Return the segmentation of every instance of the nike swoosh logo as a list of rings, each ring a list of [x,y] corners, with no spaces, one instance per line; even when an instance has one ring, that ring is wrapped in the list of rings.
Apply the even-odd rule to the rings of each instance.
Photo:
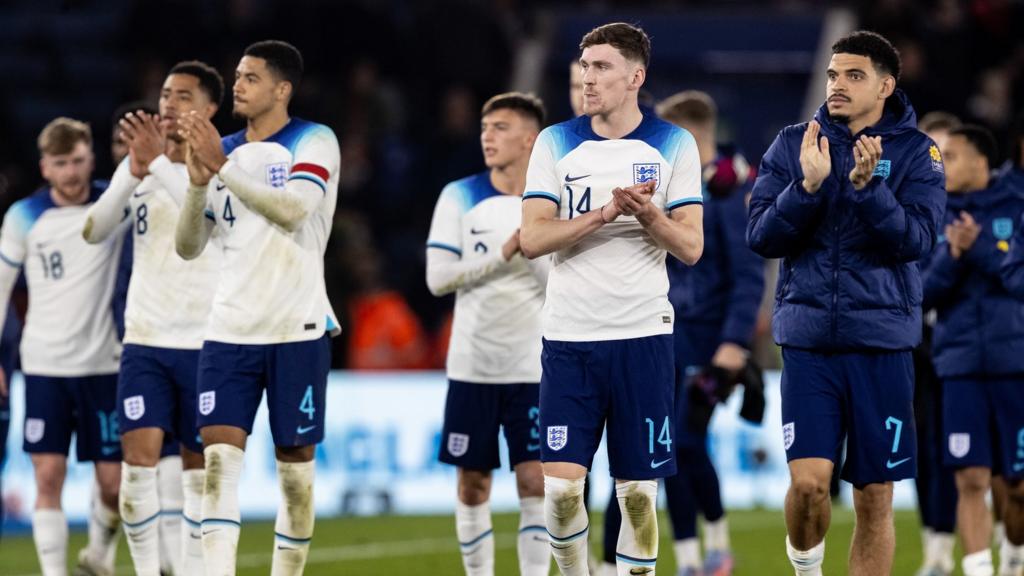
[[[216,184],[216,190],[219,191],[224,189],[225,187],[226,189],[226,184],[221,183],[217,183],[219,184]]]
[[[909,457],[902,459],[895,462],[889,461],[887,459],[886,465],[888,469],[892,469],[910,460],[912,458]]]
[[[586,175],[575,177],[571,177],[570,175],[566,174],[565,178],[565,182],[568,183],[574,182],[588,177],[591,175]]]
[[[536,536],[535,535],[532,539],[537,542],[541,542],[548,543],[549,541],[549,539],[544,538]]]
[[[111,455],[115,453],[120,449],[119,447],[103,446],[101,449],[101,453],[106,456]]]
[[[298,550],[295,548],[278,545],[277,548],[279,550]]]
[[[212,534],[220,531],[222,529],[218,528],[214,528],[216,529],[205,530],[201,532],[202,536],[204,536]]]
[[[531,444],[527,444],[527,451],[532,452],[539,450],[540,446],[540,444],[535,444],[529,443]]]
[[[491,231],[489,230],[478,230],[472,227],[470,231],[472,235],[477,235],[487,233]]]
[[[190,538],[194,540],[201,540],[201,536],[198,536],[190,533]]]
[[[667,459],[659,462],[651,461],[650,466],[653,469],[659,468],[661,466],[671,461],[671,458]]]
[[[297,429],[297,433],[300,434],[304,434],[316,428],[316,425],[306,427],[300,426]]]
[[[138,198],[146,195],[150,193],[152,191],[139,192],[137,191],[133,193],[133,197],[134,197]]]

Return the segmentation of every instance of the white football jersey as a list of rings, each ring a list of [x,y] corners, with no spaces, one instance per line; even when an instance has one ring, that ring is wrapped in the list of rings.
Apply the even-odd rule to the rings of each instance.
[[[156,177],[149,175],[144,178],[131,194],[126,210],[132,223],[133,245],[132,270],[125,311],[125,343],[176,349],[201,349],[219,273],[220,250],[206,250],[194,260],[186,261],[177,254],[175,247],[175,234],[180,207]],[[172,164],[175,175],[180,177],[182,195],[189,184],[185,164]],[[117,170],[128,170],[127,159]]]
[[[118,372],[121,347],[114,325],[112,309],[112,295],[124,234],[118,233],[97,244],[87,244],[82,235],[87,210],[106,187],[106,182],[94,182],[89,201],[84,205],[58,207],[52,200],[49,187],[13,204],[6,214],[0,232],[0,257],[6,265],[23,268],[28,287],[29,303],[20,349],[22,370],[27,374],[45,376],[72,377],[114,373]]]
[[[250,176],[270,186],[281,188],[290,180],[300,179],[315,182],[323,191],[323,200],[295,232],[288,232],[250,209],[216,176],[209,183],[206,217],[215,223],[214,233],[222,250],[221,269],[205,339],[236,344],[268,344],[312,340],[339,328],[327,297],[324,279],[323,257],[332,225],[337,198],[340,164],[340,150],[334,132],[326,126],[292,118],[284,128],[261,142],[246,142],[244,130],[223,138],[224,153]]]
[[[540,315],[544,299],[544,289],[523,257],[517,256],[494,273],[473,284],[460,287],[456,293],[454,318],[446,365],[449,379],[477,383],[532,383],[541,381],[541,332]],[[427,246],[456,253],[462,261],[487,258],[500,253],[503,245],[520,226],[522,215],[521,196],[502,194],[491,185],[489,171],[449,183],[442,191],[435,208]]]
[[[544,338],[571,342],[625,339],[672,333],[674,311],[667,297],[669,285],[665,264],[666,251],[658,246],[634,216],[619,216],[615,222],[607,224],[577,243],[554,254],[543,315]],[[685,205],[702,203],[701,168],[695,140],[689,132],[646,113],[641,123],[631,134],[619,139],[606,139],[594,134],[588,115],[543,129],[534,147],[529,164],[524,199],[541,199],[558,204],[558,219],[570,219],[603,206],[612,199],[611,190],[655,179],[658,184],[651,203],[667,212]]]

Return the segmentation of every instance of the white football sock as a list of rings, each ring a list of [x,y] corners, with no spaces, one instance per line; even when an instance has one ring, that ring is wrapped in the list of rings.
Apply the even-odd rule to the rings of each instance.
[[[160,508],[157,486],[157,468],[135,466],[123,462],[122,467],[119,506],[135,571],[140,576],[160,576],[160,553],[159,530]]]
[[[79,554],[87,556],[93,565],[113,572],[121,525],[121,518],[118,510],[107,507],[101,499],[99,486],[94,479],[88,522],[88,542],[86,548]]]
[[[67,566],[68,527],[64,512],[59,509],[38,509],[33,512],[32,521],[33,538],[43,576],[67,576]]]
[[[157,484],[161,513],[159,523],[160,563],[162,572],[179,576],[183,576],[181,531],[183,506],[182,461],[180,456],[168,456],[160,460],[157,467]]]
[[[588,576],[588,537],[589,521],[584,504],[583,497],[585,478],[572,480],[544,475],[545,491],[545,519],[553,556],[563,576]]]
[[[999,576],[1020,576],[1024,575],[1024,545],[1013,545],[1008,539],[1004,538],[1000,548],[1000,565]]]
[[[948,573],[952,573],[955,567],[954,553],[955,543],[955,534],[942,532],[933,532],[931,538],[933,550],[931,554],[935,566]]]
[[[725,552],[730,549],[730,541],[728,529],[727,517],[723,516],[715,522],[703,522],[704,547],[706,552],[716,551]]]
[[[202,536],[203,556],[206,576],[234,576],[236,571],[237,548],[240,531],[240,514],[238,500],[238,484],[243,465],[244,451],[228,444],[220,443],[207,446],[204,450],[206,472],[202,505]]]
[[[622,519],[616,547],[616,563],[619,576],[628,576],[639,573],[654,576],[658,552],[658,529],[656,504],[658,493],[658,480],[653,480],[617,482],[615,488]],[[645,572],[641,572],[637,569],[649,569]]]
[[[699,569],[702,564],[699,541],[695,537],[675,541],[673,546],[676,559],[676,563],[679,568],[690,568]]]
[[[825,548],[824,540],[809,550],[805,551],[801,551],[794,548],[790,542],[788,535],[786,541],[787,554],[793,567],[797,576],[822,576],[821,566],[823,561]]]
[[[547,576],[550,570],[551,558],[551,548],[545,525],[544,508],[544,497],[525,497],[520,499],[520,516],[517,551],[521,576]]]
[[[462,556],[466,576],[491,576],[494,572],[494,542],[489,503],[485,502],[478,505],[472,506],[457,502],[455,518],[456,522],[456,531]]]
[[[302,576],[313,532],[315,518],[313,489],[315,469],[315,461],[295,463],[288,463],[277,460],[277,469],[281,498],[275,524],[275,544],[273,554],[271,576]]]
[[[203,492],[205,480],[205,469],[191,469],[182,471],[182,485],[184,497],[180,539],[182,544],[181,552],[183,572],[184,576],[202,575],[204,570],[203,559],[201,529]]]
[[[991,550],[987,549],[964,556],[962,560],[962,568],[965,576],[994,576],[994,571]]]

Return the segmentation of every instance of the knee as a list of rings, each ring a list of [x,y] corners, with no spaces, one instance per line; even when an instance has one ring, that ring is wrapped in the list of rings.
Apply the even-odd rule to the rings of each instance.
[[[956,482],[958,490],[962,496],[978,496],[983,497],[988,493],[991,483],[991,474],[989,469],[978,467],[971,467],[956,471]]]
[[[885,520],[891,516],[892,508],[892,485],[887,483],[878,483],[876,484],[869,484],[857,489],[855,496],[855,511],[859,521]]]
[[[829,483],[811,475],[794,475],[791,482],[790,493],[793,498],[804,506],[809,506],[829,499]]]
[[[543,497],[544,493],[544,488],[543,475],[539,466],[534,470],[525,471],[516,476],[518,494],[520,498],[533,497]]]
[[[544,484],[545,505],[550,511],[550,515],[560,524],[568,524],[579,515],[584,506],[583,495],[585,479],[567,479],[555,477],[545,477]]]
[[[64,469],[56,466],[37,467],[36,474],[36,488],[38,496],[51,499],[55,498],[59,500],[64,480]]]
[[[1007,483],[1007,501],[1018,508],[1024,508],[1024,480],[1019,479],[1015,481],[1011,481]]]
[[[488,501],[489,497],[489,476],[482,473],[471,473],[467,471],[460,475],[458,490],[458,498],[461,503],[471,506],[476,506]]]

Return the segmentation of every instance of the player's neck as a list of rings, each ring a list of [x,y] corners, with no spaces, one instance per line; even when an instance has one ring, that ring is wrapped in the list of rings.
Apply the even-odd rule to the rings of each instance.
[[[510,195],[520,195],[524,194],[526,174],[526,162],[520,160],[503,167],[495,167],[490,170],[490,183],[497,190],[503,194]]]
[[[611,139],[621,138],[631,133],[639,126],[643,119],[643,114],[634,102],[632,105],[626,105],[605,115],[595,115],[591,117],[591,127],[595,134],[604,138]]]
[[[247,124],[246,139],[249,142],[256,142],[261,141],[271,136],[279,131],[287,125],[290,119],[286,108],[273,108],[265,114],[249,119]]]

